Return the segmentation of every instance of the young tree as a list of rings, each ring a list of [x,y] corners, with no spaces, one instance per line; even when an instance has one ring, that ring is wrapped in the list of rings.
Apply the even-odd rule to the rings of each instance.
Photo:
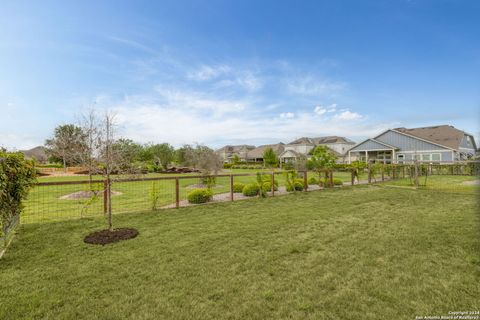
[[[91,143],[87,143],[88,147],[78,149],[83,151],[83,155],[79,158],[84,160],[83,165],[88,165],[96,173],[103,175],[105,183],[105,189],[101,190],[105,194],[107,223],[109,231],[113,231],[112,214],[112,200],[111,202],[112,193],[111,186],[114,179],[114,174],[127,173],[136,173],[136,169],[132,164],[132,160],[138,152],[138,145],[129,140],[116,138],[116,127],[115,118],[113,114],[107,112],[103,117],[98,116],[93,110],[84,118],[86,119],[84,128],[88,126],[87,135],[87,141],[91,141]]]
[[[323,146],[318,146],[311,151],[311,157],[308,162],[308,167],[314,170],[318,173],[320,182],[322,173],[326,174],[325,175],[325,184],[330,185],[329,181],[333,180],[332,179],[332,169],[334,168],[335,164],[336,157],[330,151],[327,147]]]
[[[77,149],[77,153],[78,157],[83,165],[87,167],[88,171],[90,191],[93,189],[92,182],[92,176],[99,172],[98,164],[96,160],[97,153],[98,149],[99,137],[100,132],[99,127],[97,116],[94,109],[90,109],[87,114],[83,115],[80,121],[80,126],[85,136],[85,142],[82,148]]]
[[[200,170],[203,176],[204,175],[208,177],[203,180],[209,189],[215,184],[215,176],[223,167],[223,163],[219,155],[213,150],[205,146],[198,145],[194,148],[188,149],[185,156],[188,164]]]
[[[234,154],[232,158],[232,163],[233,165],[237,165],[240,161],[240,157],[236,154]]]
[[[85,134],[80,127],[70,124],[62,125],[56,127],[54,131],[54,135],[51,139],[47,139],[45,143],[48,154],[61,160],[66,172],[67,165],[78,163],[78,150],[85,148],[86,140]]]
[[[273,149],[270,147],[268,148],[266,148],[263,153],[263,157],[264,165],[267,167],[272,168],[278,166],[279,160]]]

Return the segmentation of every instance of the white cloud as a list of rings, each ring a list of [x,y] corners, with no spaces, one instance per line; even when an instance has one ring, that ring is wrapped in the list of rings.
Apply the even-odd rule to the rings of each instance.
[[[208,66],[210,65],[202,65],[201,67],[196,70],[189,72],[187,75],[188,78],[199,81],[206,81],[211,80],[220,76],[226,74],[230,73],[232,71],[230,67],[226,65]]]
[[[326,113],[327,111],[327,109],[321,106],[316,106],[314,110],[315,113],[320,116]]]
[[[363,116],[358,113],[347,110],[348,111],[343,111],[335,116],[336,119],[343,120],[357,120],[363,118],[361,117]]]
[[[182,90],[174,90],[157,87],[155,91],[159,94],[156,100],[161,102],[164,105],[172,108],[183,109],[187,112],[194,110],[211,112],[211,115],[222,115],[228,113],[233,113],[242,111],[246,109],[248,102],[238,99],[224,99],[207,95],[203,93],[192,91]]]
[[[287,80],[287,88],[290,93],[298,95],[307,96],[333,96],[337,94],[345,88],[345,84],[340,82],[333,81],[316,77],[308,76],[301,76],[299,77],[294,77]]]
[[[287,142],[299,136],[340,135],[350,137],[371,136],[386,128],[386,126],[373,126],[363,121],[352,121],[348,126],[344,125],[345,118],[359,120],[358,116],[352,116],[353,112],[343,112],[330,117],[315,117],[316,112],[284,112],[276,116],[263,112],[259,112],[252,101],[220,100],[209,97],[198,96],[194,94],[177,92],[160,93],[160,98],[151,99],[151,97],[131,96],[114,104],[110,109],[115,112],[124,136],[140,142],[169,142],[176,146],[188,143],[202,143],[214,147],[230,143],[243,143],[258,144],[262,142]],[[214,116],[215,111],[210,109],[210,104],[217,105],[226,105],[225,109],[230,110],[232,105],[242,104],[244,109],[240,112],[218,113]],[[209,100],[207,110],[203,106],[205,100]],[[296,121],[285,121],[294,118]]]
[[[280,118],[287,119],[294,118],[295,114],[294,116],[294,113],[290,112],[284,112],[286,113],[281,113],[280,116]]]

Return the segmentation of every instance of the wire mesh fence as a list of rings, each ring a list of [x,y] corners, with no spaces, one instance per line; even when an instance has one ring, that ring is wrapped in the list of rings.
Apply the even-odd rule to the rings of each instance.
[[[222,174],[211,176],[195,176],[189,175],[154,177],[137,177],[112,180],[111,192],[112,213],[140,212],[182,207],[192,205],[187,196],[196,189],[208,189],[211,193],[210,202],[236,201],[250,198],[262,194],[267,197],[278,196],[294,192],[300,192],[322,190],[326,188],[380,183],[394,187],[409,187],[466,192],[475,192],[479,174],[478,164],[472,165],[376,164],[372,164],[357,170],[347,167],[339,167],[332,170],[308,171],[293,172],[294,176],[287,176],[288,171],[258,172]],[[22,223],[31,223],[97,216],[106,213],[105,181],[101,180],[81,181],[40,182],[36,184],[25,203],[25,208],[22,214]],[[254,185],[264,189],[264,193],[244,191],[246,185]]]

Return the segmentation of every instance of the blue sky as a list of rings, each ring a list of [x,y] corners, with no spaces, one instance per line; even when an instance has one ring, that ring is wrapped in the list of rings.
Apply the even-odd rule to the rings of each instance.
[[[343,135],[358,141],[388,128],[403,126],[408,127],[449,124],[479,136],[480,102],[480,1],[468,1],[229,1],[16,1],[2,1],[0,8],[0,145],[20,149],[42,144],[58,124],[75,122],[83,111],[92,106],[100,110],[107,109],[115,113],[120,126],[120,134],[141,142],[203,143],[216,147],[229,143],[257,144],[281,141],[286,142],[302,136]]]

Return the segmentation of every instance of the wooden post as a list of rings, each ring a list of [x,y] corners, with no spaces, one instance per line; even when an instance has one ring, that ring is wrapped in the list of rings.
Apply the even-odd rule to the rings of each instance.
[[[406,166],[402,165],[402,177],[404,180],[406,175],[405,172],[405,167]]]
[[[274,196],[275,192],[275,177],[274,179],[275,174],[276,173],[272,172],[271,177],[271,181],[272,187],[271,191],[272,193],[272,197]]]
[[[330,187],[334,187],[333,178],[333,170],[329,170],[329,181]]]
[[[307,171],[304,171],[303,174],[304,178],[303,176],[304,180],[304,191],[306,192],[308,188],[308,184]]]
[[[108,197],[108,189],[107,191],[108,186],[108,182],[105,178],[104,182],[103,199],[103,210],[105,215],[107,213]]]
[[[384,168],[385,164],[383,164],[382,167],[381,171],[381,175],[382,181],[386,180],[384,178]]]
[[[353,186],[355,182],[355,170],[357,169],[352,169],[351,172],[351,185]]]
[[[368,184],[371,184],[372,177],[371,174],[371,163],[368,163]]]
[[[230,200],[233,201],[234,201],[234,192],[233,185],[234,179],[233,175],[230,175]]]
[[[179,179],[177,176],[175,179],[175,185],[176,201],[176,208],[178,209],[180,204],[180,200],[179,187]]]

